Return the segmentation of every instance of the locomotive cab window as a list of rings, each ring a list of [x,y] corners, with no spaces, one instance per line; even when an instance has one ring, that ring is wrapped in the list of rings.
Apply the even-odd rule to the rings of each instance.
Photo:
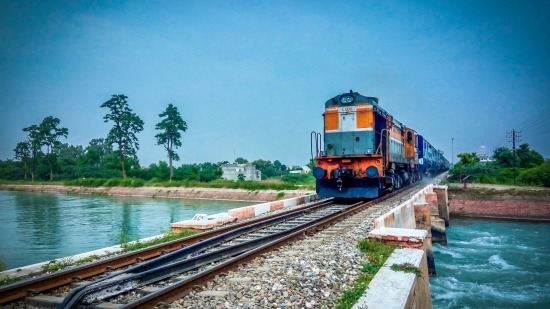
[[[413,139],[412,134],[412,133],[413,132],[409,131],[407,133],[407,142],[408,144],[412,144]]]

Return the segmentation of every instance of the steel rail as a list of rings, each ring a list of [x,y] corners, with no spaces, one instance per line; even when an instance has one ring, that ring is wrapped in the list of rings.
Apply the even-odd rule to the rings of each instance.
[[[299,229],[295,229],[281,237],[261,246],[246,252],[192,276],[126,304],[118,308],[142,308],[165,307],[168,302],[172,302],[185,296],[196,286],[204,284],[209,280],[221,273],[229,271],[236,268],[240,264],[250,261],[262,254],[273,250],[297,239],[315,232],[342,220],[347,217],[362,211],[367,208],[377,203],[381,202],[402,192],[403,189],[391,193],[382,197],[368,202],[355,204],[346,209],[334,213],[327,216],[303,225]]]
[[[162,255],[194,244],[202,241],[245,226],[278,217],[312,208],[320,205],[332,203],[332,199],[320,201],[298,209],[294,209],[263,217],[205,232],[169,242],[130,252],[113,256],[105,259],[33,278],[20,281],[6,286],[0,287],[0,305],[26,297],[35,294],[71,283],[76,280],[81,280],[120,268],[157,257]]]

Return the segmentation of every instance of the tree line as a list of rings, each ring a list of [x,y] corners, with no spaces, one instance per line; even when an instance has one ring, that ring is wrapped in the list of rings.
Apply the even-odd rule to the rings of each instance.
[[[61,138],[67,138],[70,130],[60,125],[60,119],[52,116],[45,117],[40,124],[31,125],[22,129],[27,135],[27,139],[18,143],[14,149],[14,160],[0,161],[0,178],[12,180],[20,179],[43,180],[47,179],[54,180],[54,175],[59,179],[72,179],[82,177],[93,177],[108,178],[117,177],[128,178],[129,172],[134,169],[140,169],[137,153],[139,149],[139,141],[136,135],[143,130],[144,122],[129,106],[127,95],[112,95],[110,99],[99,106],[108,110],[102,119],[113,125],[105,138],[92,139],[87,147],[70,145],[61,142]],[[181,133],[187,131],[187,126],[176,106],[170,103],[163,112],[159,114],[160,122],[156,124],[155,129],[159,131],[155,136],[157,144],[163,146],[167,152],[169,173],[170,181],[174,174],[173,161],[178,161],[179,157],[175,150],[181,146]]]
[[[487,162],[482,162],[476,153],[463,153],[456,155],[460,160],[450,171],[450,181],[459,181],[469,175],[471,182],[481,183],[520,184],[542,186],[550,187],[550,159],[545,160],[541,154],[534,150],[530,149],[529,145],[525,143],[519,146],[515,151],[505,147],[500,147],[495,149],[491,160]]]
[[[27,135],[27,139],[16,144],[14,151],[14,160],[0,160],[0,179],[13,180],[68,180],[86,178],[137,178],[145,180],[167,181],[178,180],[191,180],[205,182],[213,181],[222,177],[220,166],[231,162],[227,161],[213,163],[209,162],[193,164],[185,164],[175,167],[173,162],[181,160],[176,149],[182,146],[181,138],[183,133],[187,131],[187,126],[176,106],[171,103],[159,115],[160,120],[154,127],[158,132],[155,136],[157,145],[164,147],[168,160],[152,164],[147,168],[141,168],[137,155],[139,144],[137,134],[143,130],[144,122],[129,106],[127,95],[113,95],[99,107],[107,110],[102,120],[113,125],[105,138],[93,138],[86,147],[61,142],[68,137],[69,130],[61,125],[60,119],[52,116],[45,117],[41,123],[23,128]],[[291,181],[296,181],[296,176],[289,176],[289,168],[278,160],[272,161],[260,159],[250,162],[243,158],[237,158],[233,163],[254,164],[262,173],[262,179],[285,176]]]

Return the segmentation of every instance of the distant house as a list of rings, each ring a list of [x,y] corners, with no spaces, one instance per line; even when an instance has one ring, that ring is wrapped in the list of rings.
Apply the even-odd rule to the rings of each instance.
[[[239,180],[239,174],[241,174],[245,177],[244,180],[251,181],[261,181],[261,171],[257,170],[256,169],[255,165],[239,164],[221,164],[222,174],[222,178],[228,180]]]
[[[293,174],[307,174],[312,171],[311,170],[308,166],[293,166],[291,171],[288,173]]]

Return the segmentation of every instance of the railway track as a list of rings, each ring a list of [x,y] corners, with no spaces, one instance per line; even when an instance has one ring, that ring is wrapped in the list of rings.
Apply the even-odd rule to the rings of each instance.
[[[155,258],[174,251],[239,228],[265,220],[293,213],[299,210],[295,209],[276,214],[239,223],[233,224],[223,227],[184,238],[127,253],[117,255],[91,263],[78,266],[24,280],[8,285],[0,287],[0,305],[30,296],[65,285],[87,279],[91,277],[99,275]],[[299,208],[305,210],[324,204],[331,203],[331,200],[324,200]]]
[[[183,297],[197,285],[201,285],[217,275],[235,268],[239,265],[285,244],[325,228],[372,205],[399,193],[399,191],[375,200],[348,205],[335,204],[331,201],[322,201],[305,207],[199,234],[177,241],[130,253],[36,278],[27,280],[0,288],[0,304],[15,300],[70,283],[76,279],[80,280],[111,271],[116,267],[124,267],[146,259],[151,259],[136,266],[109,274],[93,282],[85,283],[70,291],[58,308],[73,308],[85,306],[95,306],[127,308],[148,308],[164,304]],[[104,301],[133,290],[133,299],[126,298],[126,303],[113,303]]]

